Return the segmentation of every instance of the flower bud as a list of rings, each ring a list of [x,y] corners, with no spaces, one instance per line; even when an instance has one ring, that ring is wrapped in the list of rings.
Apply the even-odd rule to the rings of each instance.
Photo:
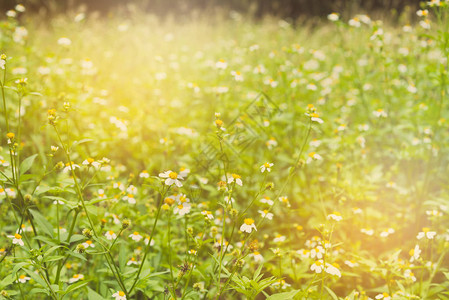
[[[122,229],[125,229],[129,227],[131,223],[129,219],[124,219],[122,222]]]
[[[85,237],[89,239],[92,238],[92,231],[90,229],[86,228],[84,229],[83,229],[82,233]]]
[[[76,246],[76,250],[75,251],[79,253],[84,253],[85,251],[85,246],[83,244],[79,244]]]

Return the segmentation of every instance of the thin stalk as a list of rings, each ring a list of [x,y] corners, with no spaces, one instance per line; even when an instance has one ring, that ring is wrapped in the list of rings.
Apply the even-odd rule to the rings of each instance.
[[[176,299],[176,293],[174,289],[175,289],[175,282],[173,274],[173,270],[171,256],[171,213],[168,214],[167,234],[167,243],[168,259],[170,271],[170,275],[172,284],[172,293],[174,298]]]
[[[157,224],[159,219],[161,208],[162,208],[163,200],[164,199],[166,194],[170,188],[168,188],[165,192],[165,188],[161,195],[161,197],[158,208],[155,220],[153,224],[152,229],[147,247],[146,247],[144,256],[140,265],[138,271],[131,287],[129,290],[130,295],[136,285],[140,275],[147,256],[149,252],[151,247],[151,243],[155,230]]]

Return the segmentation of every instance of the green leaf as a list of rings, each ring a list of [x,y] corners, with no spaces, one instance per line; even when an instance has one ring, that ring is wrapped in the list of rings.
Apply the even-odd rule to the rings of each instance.
[[[76,141],[75,140],[71,146],[71,148],[73,148],[81,144],[93,141],[93,139],[81,139],[83,140]]]
[[[69,243],[71,243],[79,241],[85,239],[85,236],[77,234],[74,234],[70,239]]]
[[[13,274],[11,274],[9,275],[4,278],[3,279],[0,283],[0,289],[4,289],[5,287],[9,285],[15,281],[15,278]]]
[[[325,287],[325,288],[329,294],[329,295],[333,298],[331,299],[338,300],[338,298],[336,294],[329,288],[326,286]]]
[[[24,174],[30,169],[33,164],[35,159],[38,155],[39,154],[35,154],[31,156],[30,156],[25,159],[24,159],[20,165],[19,174]]]
[[[44,280],[37,274],[33,271],[27,269],[23,269],[34,281],[42,286],[42,287],[47,288],[47,286]]]
[[[23,262],[15,264],[14,268],[13,269],[12,274],[14,277],[16,273],[26,265],[30,264],[27,262]]]
[[[280,293],[274,294],[268,297],[267,300],[287,300],[294,299],[292,298],[296,296],[295,295],[300,291],[298,290],[292,290],[294,291]]]
[[[60,260],[66,257],[64,256],[60,256],[61,255],[57,256],[48,256],[43,259],[43,262],[48,262]]]
[[[67,294],[85,286],[91,281],[89,280],[82,280],[70,285],[65,292],[65,294]]]
[[[68,252],[71,256],[76,257],[82,260],[87,261],[87,259],[82,255],[78,253],[71,251]]]
[[[41,215],[38,211],[34,210],[29,210],[33,216],[40,229],[50,236],[53,237],[53,226],[46,220],[44,216]]]
[[[93,290],[88,287],[88,300],[105,300],[105,298],[104,298],[99,294]]]
[[[447,280],[448,279],[449,281],[449,272],[443,272],[443,273]]]

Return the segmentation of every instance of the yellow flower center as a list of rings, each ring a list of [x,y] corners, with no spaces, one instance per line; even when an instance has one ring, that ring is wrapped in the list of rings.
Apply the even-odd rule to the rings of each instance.
[[[136,236],[140,234],[137,232],[133,232],[133,236],[134,235]]]
[[[19,278],[21,279],[23,279],[27,276],[23,275],[20,275]]]
[[[309,115],[314,118],[319,118],[319,115],[317,113],[313,113]]]
[[[115,232],[111,230],[107,232],[110,234],[108,235],[113,235],[114,233]]]
[[[95,161],[93,158],[88,158],[87,161],[90,165],[91,164]]]
[[[177,179],[178,175],[176,172],[170,172],[169,175],[170,178],[173,179]]]
[[[265,168],[269,168],[270,167],[270,163],[266,162],[264,165]]]
[[[119,291],[119,296],[123,296],[126,294],[122,291]]]
[[[240,175],[236,174],[232,174],[232,177],[235,179],[239,179],[242,177]]]
[[[11,133],[7,133],[7,135],[6,135],[8,139],[14,139],[15,135],[16,134],[9,132]]]
[[[244,223],[248,225],[252,225],[254,222],[254,220],[250,218],[246,218],[245,220],[244,218]]]
[[[425,227],[421,229],[424,231],[422,232],[426,233],[430,231],[430,228],[426,227]]]
[[[89,245],[93,244],[92,243],[92,241],[89,240],[85,242],[88,244]]]
[[[413,256],[415,252],[414,249],[412,249],[409,251],[409,255],[412,256]]]
[[[317,266],[321,266],[322,264],[320,261],[316,261],[315,264]]]
[[[166,198],[165,198],[164,202],[169,205],[172,205],[174,203],[174,199],[173,199],[169,197],[168,197]]]
[[[21,239],[23,237],[19,234],[17,233],[13,236],[17,239]]]
[[[73,274],[73,278],[76,278],[74,279],[79,278],[79,274],[75,274],[74,276]]]

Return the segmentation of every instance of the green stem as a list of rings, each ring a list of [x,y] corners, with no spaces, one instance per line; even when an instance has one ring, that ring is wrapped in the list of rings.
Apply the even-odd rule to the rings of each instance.
[[[160,213],[164,199],[166,194],[170,188],[168,188],[165,192],[165,188],[161,195],[161,199],[160,199],[158,208],[155,220],[153,224],[152,229],[147,247],[146,247],[144,256],[140,265],[138,271],[131,287],[129,290],[130,295],[136,285],[140,275],[147,256],[149,252],[151,247],[151,243],[155,230],[157,224],[159,219]]]

